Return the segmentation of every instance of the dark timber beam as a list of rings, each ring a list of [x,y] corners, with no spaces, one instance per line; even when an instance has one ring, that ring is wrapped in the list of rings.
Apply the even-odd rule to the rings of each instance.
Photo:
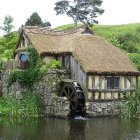
[[[88,89],[88,92],[126,92],[135,91],[135,89]]]

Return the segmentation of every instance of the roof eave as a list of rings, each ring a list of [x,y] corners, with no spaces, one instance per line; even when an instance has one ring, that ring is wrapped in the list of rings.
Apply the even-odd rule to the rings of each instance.
[[[71,55],[73,53],[71,52],[57,52],[51,51],[53,52],[41,52],[40,54],[41,58],[43,58],[47,56],[53,56],[66,55]]]
[[[89,72],[85,72],[89,75],[118,75],[131,76],[140,76],[140,72],[101,72],[97,71],[99,72],[95,71],[94,72],[90,71],[87,71]]]

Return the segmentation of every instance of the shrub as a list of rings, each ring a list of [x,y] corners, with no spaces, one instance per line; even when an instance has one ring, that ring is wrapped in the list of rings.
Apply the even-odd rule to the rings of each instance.
[[[62,66],[60,62],[61,61],[54,60],[53,59],[50,63],[46,64],[47,68],[54,69],[60,69]]]
[[[135,35],[134,35],[131,33],[127,33],[123,35],[114,36],[113,34],[111,37],[111,43],[116,46],[123,50],[124,50],[129,53],[134,53],[138,52],[138,48],[136,46],[137,43],[139,43],[139,38]]]
[[[133,62],[137,67],[140,72],[140,54],[135,53],[131,53],[129,54],[128,54],[131,59]]]

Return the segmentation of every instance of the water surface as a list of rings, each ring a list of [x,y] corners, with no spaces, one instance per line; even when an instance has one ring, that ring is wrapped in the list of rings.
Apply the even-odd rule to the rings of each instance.
[[[78,118],[74,119],[68,119],[70,120],[51,118],[30,118],[22,120],[18,120],[16,119],[12,120],[4,118],[0,118],[0,140],[140,140],[140,120],[130,120],[132,121],[115,118],[96,118],[90,119]]]

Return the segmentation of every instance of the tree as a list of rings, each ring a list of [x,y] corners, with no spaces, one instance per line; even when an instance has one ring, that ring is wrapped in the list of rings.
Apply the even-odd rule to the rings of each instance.
[[[11,33],[12,29],[14,26],[12,25],[13,21],[13,18],[11,16],[7,15],[6,15],[3,23],[3,27],[0,27],[4,32],[6,35]]]
[[[1,60],[6,59],[4,60],[8,59],[11,59],[13,55],[13,53],[16,47],[17,42],[19,37],[17,32],[12,32],[8,34],[3,36],[4,37],[0,38],[0,58]]]
[[[50,22],[46,22],[46,21],[41,25],[44,27],[51,27],[51,23]]]
[[[1,28],[4,32],[5,33],[3,37],[0,37],[0,60],[4,60],[11,59],[14,51],[16,47],[17,42],[19,37],[17,32],[12,32],[13,27],[14,27],[12,23],[13,23],[13,18],[11,17],[12,16],[6,15],[4,19],[3,25],[4,26],[0,27],[0,30]]]
[[[66,13],[68,16],[72,18],[75,24],[75,26],[77,26],[77,22],[81,22],[85,24],[92,25],[95,23],[98,23],[98,21],[94,19],[100,14],[103,14],[104,10],[100,8],[101,4],[102,4],[102,0],[74,0],[74,2],[72,2],[68,0],[60,0],[60,1],[55,3],[55,7],[54,10],[55,10],[57,15]]]
[[[43,22],[41,18],[38,14],[39,13],[35,12],[30,16],[29,20],[28,18],[25,24],[27,26],[37,26],[46,27],[51,26],[50,22]]]

